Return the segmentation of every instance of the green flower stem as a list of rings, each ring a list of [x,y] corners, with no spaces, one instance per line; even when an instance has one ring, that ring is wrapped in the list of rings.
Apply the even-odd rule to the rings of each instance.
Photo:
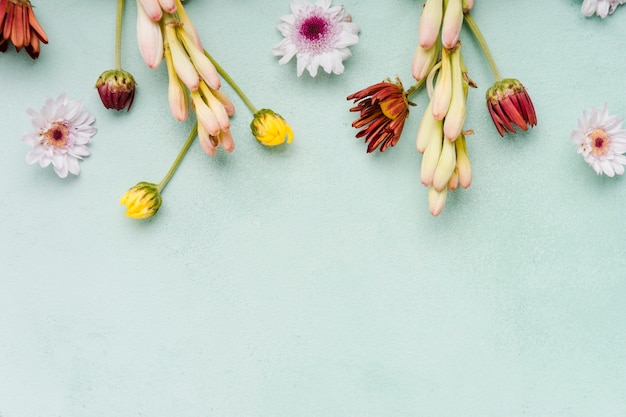
[[[165,176],[161,182],[157,186],[158,191],[160,193],[169,181],[180,164],[183,158],[187,152],[196,136],[198,127],[197,121],[183,146],[174,162]]]
[[[424,77],[414,85],[409,88],[406,93],[407,94],[407,98],[409,98],[421,88],[424,84],[426,80],[426,77]]]
[[[472,32],[479,44],[489,64],[496,81],[502,80],[500,73],[495,63],[495,61],[488,47],[487,43],[478,26],[473,18],[470,13],[466,13],[464,17],[465,22],[467,23]]]
[[[258,110],[234,81],[228,74],[217,62],[206,50],[204,52],[207,57],[212,63],[215,67],[218,72],[228,83],[239,96],[243,101],[252,113],[253,115],[257,113]]]
[[[116,28],[115,54],[115,69],[120,70],[121,68],[121,42],[122,22],[124,6],[124,0],[118,0],[117,5]]]

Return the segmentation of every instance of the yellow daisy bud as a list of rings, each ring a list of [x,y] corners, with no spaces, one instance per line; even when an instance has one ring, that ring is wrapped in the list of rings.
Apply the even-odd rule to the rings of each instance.
[[[135,219],[142,219],[150,217],[156,214],[162,203],[162,200],[158,186],[156,184],[145,182],[140,182],[125,193],[120,200],[120,205],[125,205],[127,211],[123,214]]]
[[[287,141],[287,143],[291,143],[293,139],[293,131],[287,122],[278,114],[269,109],[261,109],[254,114],[254,118],[250,125],[253,134],[260,143],[266,146],[274,146],[279,145]]]

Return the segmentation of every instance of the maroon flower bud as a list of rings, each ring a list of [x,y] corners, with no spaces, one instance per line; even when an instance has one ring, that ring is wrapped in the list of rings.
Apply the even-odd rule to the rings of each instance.
[[[525,88],[519,80],[509,78],[498,81],[491,87],[487,91],[486,95],[488,108],[492,119],[500,135],[503,136],[505,132],[515,133],[515,128],[513,124],[517,125],[520,129],[525,130],[537,124],[537,118],[533,104]]]
[[[360,117],[352,123],[353,128],[362,129],[357,133],[356,138],[365,137],[365,143],[368,143],[367,152],[372,152],[380,146],[380,152],[384,151],[390,146],[395,146],[400,138],[406,119],[409,113],[409,105],[413,104],[408,101],[408,94],[404,89],[399,79],[394,83],[388,80],[373,85],[348,96],[346,100],[354,100],[355,106],[349,110],[353,112],[360,112]]]
[[[132,105],[134,99],[136,83],[132,75],[128,71],[121,70],[109,70],[102,73],[99,78],[95,86],[98,90],[99,95],[104,106],[109,109],[121,110],[125,108],[129,111]]]

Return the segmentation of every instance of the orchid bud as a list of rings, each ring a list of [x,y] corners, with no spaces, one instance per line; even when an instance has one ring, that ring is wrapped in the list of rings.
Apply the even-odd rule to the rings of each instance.
[[[447,187],[440,191],[436,191],[434,187],[430,186],[428,189],[428,193],[429,209],[432,215],[436,217],[442,212],[446,202],[447,194]]]
[[[438,38],[442,21],[443,11],[443,0],[427,0],[422,11],[419,24],[418,31],[419,44],[423,48],[427,50],[431,48],[434,45]]]
[[[466,117],[466,95],[461,66],[461,50],[459,46],[450,54],[451,60],[452,84],[452,95],[449,108],[443,125],[444,135],[448,140],[454,141],[461,134]]]
[[[186,120],[188,116],[189,104],[188,94],[187,93],[184,85],[176,73],[174,67],[169,46],[165,48],[165,58],[168,70],[168,77],[169,81],[168,86],[168,100],[171,112],[178,121],[182,121]]]
[[[456,150],[456,167],[458,171],[458,177],[459,183],[463,188],[467,188],[471,185],[472,177],[472,170],[466,147],[466,140],[463,134],[454,142]]]
[[[415,79],[419,81],[428,76],[428,75],[436,63],[438,58],[441,47],[439,42],[436,42],[432,47],[426,50],[422,46],[418,45],[416,47],[412,62],[412,74]]]
[[[432,185],[435,171],[442,151],[443,141],[443,133],[440,128],[430,139],[422,157],[421,172],[421,183],[427,186]]]
[[[441,38],[443,46],[446,48],[452,48],[457,44],[463,22],[462,0],[446,0],[446,5],[443,17]]]
[[[151,20],[137,0],[137,38],[140,51],[143,59],[149,67],[154,69],[158,67],[163,57],[163,41],[161,29],[158,23]]]
[[[432,186],[438,191],[442,191],[447,185],[456,165],[456,159],[455,144],[447,139],[443,139],[442,144],[442,149],[433,178]]]
[[[434,118],[441,121],[445,116],[447,114],[451,99],[452,92],[451,65],[449,53],[444,47],[442,50],[441,67],[439,71],[431,99],[432,101],[432,113]]]

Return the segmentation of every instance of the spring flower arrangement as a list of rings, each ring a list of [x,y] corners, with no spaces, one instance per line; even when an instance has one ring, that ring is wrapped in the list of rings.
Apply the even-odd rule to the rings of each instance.
[[[285,120],[277,113],[269,109],[257,110],[240,88],[204,48],[196,29],[180,0],[137,0],[137,39],[141,55],[148,68],[157,69],[165,59],[168,76],[168,100],[171,113],[174,119],[184,122],[192,112],[197,120],[194,126],[172,166],[160,183],[141,182],[128,190],[121,198],[120,204],[126,206],[126,215],[137,220],[155,215],[162,203],[161,192],[173,175],[197,135],[202,148],[207,155],[214,156],[220,147],[227,152],[233,152],[235,144],[230,129],[230,119],[236,111],[232,102],[221,90],[221,77],[230,84],[254,115],[250,126],[252,133],[259,142],[266,146],[275,146],[293,141],[293,132]],[[104,106],[109,109],[120,110],[126,108],[130,110],[135,93],[136,84],[132,75],[120,68],[121,30],[124,4],[123,0],[118,0],[117,9],[115,68],[102,73],[98,79],[96,87]]]
[[[465,130],[467,97],[469,87],[477,87],[470,77],[462,56],[462,46],[459,37],[464,22],[470,28],[482,49],[494,75],[495,82],[486,92],[486,106],[500,136],[535,126],[537,121],[534,107],[526,89],[519,80],[501,76],[484,38],[470,12],[473,6],[473,0],[425,0],[420,18],[418,30],[418,43],[412,61],[412,74],[416,83],[406,90],[399,79],[393,81],[387,79],[348,96],[356,105],[349,110],[360,115],[351,125],[359,130],[356,138],[364,138],[368,153],[378,149],[382,152],[398,144],[411,104],[410,97],[425,85],[430,99],[421,119],[417,133],[416,145],[418,152],[423,154],[421,169],[421,181],[428,189],[429,208],[432,215],[438,216],[444,208],[448,192],[457,189],[459,185],[463,188],[469,187],[472,180],[472,171],[467,149],[466,136],[472,134],[473,130]]]
[[[463,25],[468,27],[485,56],[494,78],[494,84],[486,89],[486,108],[500,137],[533,127],[538,123],[535,109],[526,88],[518,79],[502,77],[484,37],[472,16],[473,0],[425,0],[420,14],[417,41],[411,64],[414,83],[407,89],[400,79],[386,79],[347,96],[354,106],[349,110],[358,114],[351,126],[359,130],[355,137],[364,139],[367,152],[387,151],[400,140],[412,104],[411,97],[423,88],[427,91],[429,102],[422,114],[416,134],[416,147],[421,156],[420,182],[428,189],[429,212],[436,217],[444,210],[448,192],[472,185],[472,170],[468,150],[469,138],[475,131],[466,128],[467,100],[470,89],[477,89],[465,64],[460,36]],[[235,105],[221,89],[222,81],[227,82],[252,113],[251,133],[261,145],[270,147],[293,142],[293,131],[284,118],[271,109],[255,107],[242,90],[204,47],[195,26],[180,0],[136,0],[137,13],[136,32],[141,57],[149,68],[157,70],[164,60],[168,78],[168,104],[173,119],[182,122],[193,116],[195,123],[173,163],[160,183],[142,181],[125,192],[120,201],[130,218],[143,219],[155,215],[163,202],[161,194],[196,138],[206,155],[214,156],[220,148],[227,153],[234,151],[235,143],[230,122],[235,113]],[[314,78],[320,67],[328,74],[341,74],[344,70],[343,61],[352,55],[349,47],[357,43],[360,28],[342,6],[332,7],[331,0],[292,0],[291,14],[282,16],[277,28],[284,38],[271,49],[273,54],[281,57],[278,64],[285,64],[295,57],[297,77],[307,71]],[[96,132],[95,118],[84,109],[82,101],[69,99],[63,93],[55,99],[48,99],[41,110],[27,109],[34,129],[21,138],[31,148],[25,160],[30,164],[38,163],[43,167],[51,166],[61,179],[80,172],[79,162],[90,154],[88,146]],[[622,129],[623,119],[609,114],[606,104],[601,110],[585,111],[571,137],[577,151],[596,173],[609,176],[622,175],[626,164],[626,130]],[[30,0],[0,0],[0,51],[5,52],[12,43],[18,53],[23,47],[34,60],[40,55],[40,44],[49,42],[46,34],[36,18]],[[117,0],[114,67],[98,76],[95,86],[104,108],[130,112],[138,86],[133,75],[123,69],[121,63],[124,0]],[[583,0],[582,15],[605,17],[615,12],[626,0]]]

